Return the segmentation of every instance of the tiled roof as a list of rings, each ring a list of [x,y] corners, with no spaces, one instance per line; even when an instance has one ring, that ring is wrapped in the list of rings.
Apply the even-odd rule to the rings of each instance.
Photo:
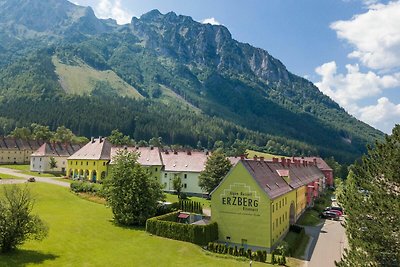
[[[322,173],[315,165],[311,164],[306,165],[300,164],[283,164],[280,162],[275,162],[260,160],[241,160],[244,166],[259,185],[267,194],[269,198],[273,199],[289,192],[301,186],[306,185],[311,182],[323,177]],[[287,176],[281,174],[288,174],[289,178],[287,183],[282,176]]]
[[[160,154],[160,151],[158,147],[112,147],[111,150],[111,164],[113,163],[113,159],[119,150],[124,149],[130,152],[134,152],[139,154],[138,163],[143,166],[161,166],[163,165]]]
[[[96,139],[92,139],[91,141],[81,148],[71,156],[67,159],[80,160],[110,160],[111,146],[112,146],[110,142],[105,139],[107,138],[98,138]]]
[[[208,152],[190,151],[192,152],[184,151],[162,151],[161,154],[162,161],[164,165],[164,170],[174,172],[174,171],[179,172],[200,172],[204,170],[205,166],[208,156]]]
[[[16,138],[6,137],[0,137],[0,149],[11,149],[16,150],[14,149],[23,150],[37,150],[43,143],[42,141],[36,140],[25,140]]]
[[[304,160],[310,162],[314,162],[314,160],[316,161],[317,165],[320,170],[328,170],[332,171],[332,168],[320,157],[295,157],[292,159],[300,160]]]
[[[78,145],[67,144],[53,143],[55,144],[44,143],[43,145],[32,154],[32,156],[52,156],[56,157],[58,156],[65,157],[69,157],[81,148],[81,145],[77,144]]]

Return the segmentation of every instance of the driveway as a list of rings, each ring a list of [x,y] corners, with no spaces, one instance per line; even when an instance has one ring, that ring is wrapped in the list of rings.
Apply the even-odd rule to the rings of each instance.
[[[53,184],[65,187],[70,187],[70,183],[50,178],[45,177],[41,177],[30,175],[25,174],[18,170],[0,167],[0,173],[7,174],[19,177],[25,179],[25,181],[29,178],[32,177],[34,177],[37,182],[41,182]],[[16,181],[20,181],[24,182],[23,180],[14,180]],[[19,182],[15,182],[13,183],[17,183]]]
[[[311,267],[335,267],[334,262],[340,260],[345,247],[347,247],[347,240],[344,227],[340,223],[344,221],[341,217],[341,221],[325,220],[325,222],[319,226],[313,227],[309,226],[305,226],[306,233],[310,236],[310,240],[306,254],[306,266]]]

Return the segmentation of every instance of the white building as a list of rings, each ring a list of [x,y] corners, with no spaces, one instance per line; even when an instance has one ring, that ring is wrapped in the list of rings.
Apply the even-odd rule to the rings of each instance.
[[[31,155],[30,164],[30,170],[36,172],[52,172],[65,173],[67,168],[67,158],[73,154],[82,147],[79,145],[65,144],[55,143],[51,144],[45,143]],[[51,168],[50,164],[51,158],[55,158],[54,159],[56,163],[56,168]]]
[[[161,156],[163,164],[164,165],[161,171],[161,183],[164,187],[164,191],[174,191],[173,185],[173,181],[176,176],[180,176],[182,183],[182,192],[190,194],[201,195],[205,192],[198,186],[200,172],[204,170],[205,166],[208,156],[208,152],[190,151],[170,151],[166,150],[166,151],[161,152]]]

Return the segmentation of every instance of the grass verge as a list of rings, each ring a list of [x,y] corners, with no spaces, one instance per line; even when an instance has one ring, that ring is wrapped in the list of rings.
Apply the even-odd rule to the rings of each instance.
[[[23,179],[23,178],[15,176],[8,174],[0,173],[0,179]]]
[[[58,174],[42,173],[34,172],[30,171],[30,165],[14,165],[11,164],[7,165],[0,165],[0,167],[8,168],[11,169],[18,170],[22,173],[28,175],[40,177],[60,177],[64,176],[62,174]]]
[[[39,215],[49,226],[49,236],[41,242],[35,241],[30,241],[21,246],[16,252],[9,254],[0,254],[0,266],[126,266],[217,266],[222,267],[227,266],[249,266],[249,262],[242,262],[235,259],[220,258],[207,254],[198,246],[188,243],[149,235],[143,228],[130,228],[117,226],[113,223],[111,209],[99,204],[84,200],[72,193],[66,188],[50,184],[40,183],[30,183],[29,187],[35,199],[34,213]],[[253,266],[270,266],[262,263],[253,262]]]
[[[301,216],[297,222],[297,224],[301,225],[310,226],[315,226],[322,222],[322,221],[319,217],[319,213],[315,210],[311,209],[307,209]]]

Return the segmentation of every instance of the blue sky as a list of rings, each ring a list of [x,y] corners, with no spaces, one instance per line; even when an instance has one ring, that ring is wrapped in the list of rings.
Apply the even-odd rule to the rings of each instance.
[[[187,15],[200,22],[206,21],[226,26],[236,40],[267,50],[270,54],[283,62],[290,71],[315,83],[319,89],[337,102],[355,117],[389,134],[395,123],[400,124],[400,0],[392,1],[364,0],[262,0],[218,0],[187,1],[168,0],[71,0],[77,4],[92,7],[99,18],[115,18],[120,24],[129,22],[132,16],[138,17],[154,8],[164,13],[172,11],[178,14]]]

